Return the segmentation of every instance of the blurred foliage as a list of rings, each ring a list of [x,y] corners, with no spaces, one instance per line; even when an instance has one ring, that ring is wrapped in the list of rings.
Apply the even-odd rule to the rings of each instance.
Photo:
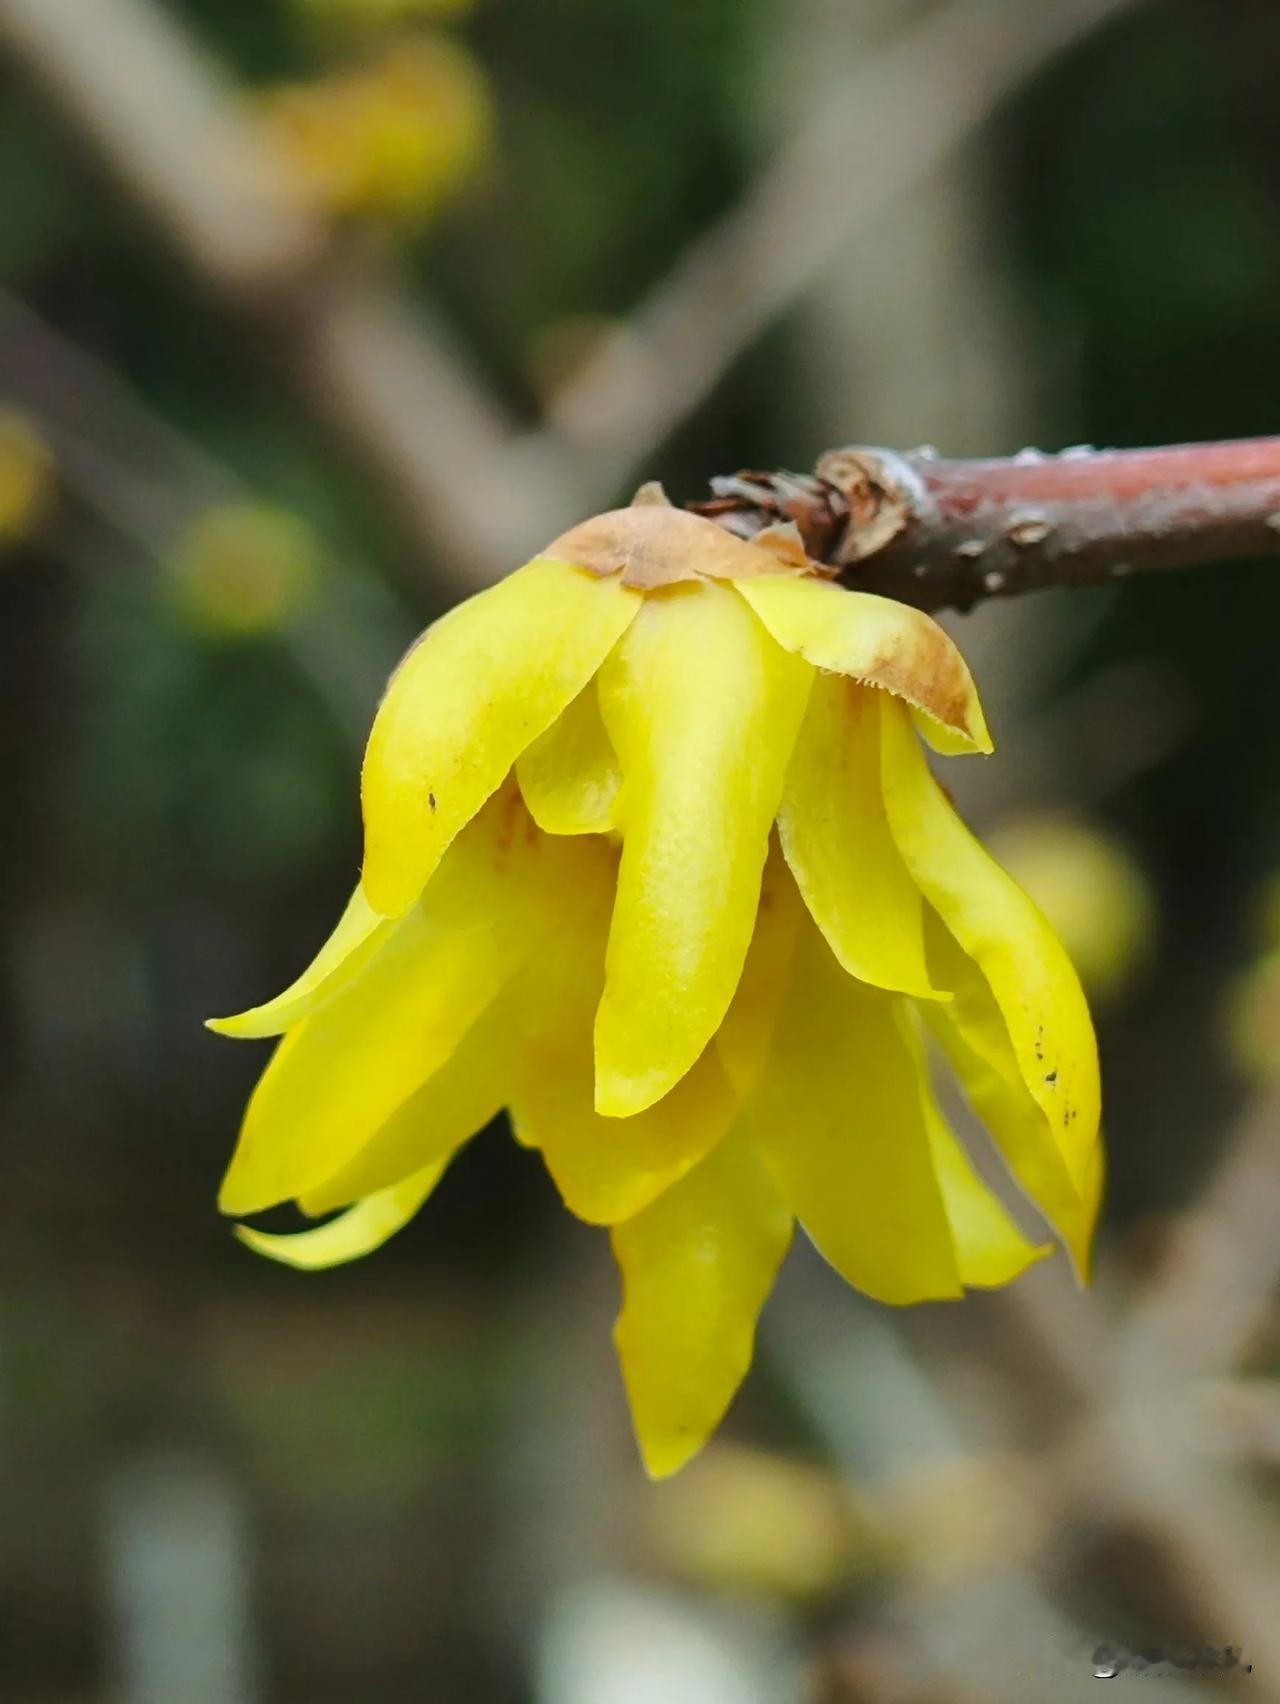
[[[453,20],[472,10],[472,0],[292,0],[293,7],[303,24],[322,32],[360,34],[377,33],[402,24],[428,19]]]

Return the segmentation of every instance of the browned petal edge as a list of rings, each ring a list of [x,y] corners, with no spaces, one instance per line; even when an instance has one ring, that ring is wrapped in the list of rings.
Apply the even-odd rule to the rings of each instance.
[[[902,606],[903,613],[911,618],[909,633],[904,627],[890,637],[860,679],[891,693],[950,730],[976,741],[974,722],[986,732],[976,687],[967,663],[951,636],[927,615]]]
[[[636,589],[651,590],[678,583],[703,580],[731,581],[777,574],[809,574],[831,577],[832,570],[808,559],[795,526],[769,527],[748,544],[709,519],[669,506],[647,486],[637,504],[593,517],[558,537],[542,554],[580,567],[601,577],[620,575],[623,584]]]

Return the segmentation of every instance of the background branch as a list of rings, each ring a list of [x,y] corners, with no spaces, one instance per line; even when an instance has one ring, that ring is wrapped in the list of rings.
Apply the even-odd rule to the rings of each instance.
[[[240,314],[309,411],[367,477],[414,544],[442,563],[455,591],[474,588],[508,569],[584,507],[565,458],[547,444],[516,468],[505,455],[510,425],[468,361],[398,285],[388,265],[373,254],[342,245],[272,153],[214,62],[159,8],[134,0],[0,0],[0,50],[43,95],[122,192],[147,215],[214,298]]]
[[[1136,0],[1065,0],[1029,8],[1019,0],[951,0],[893,35],[812,111],[735,207],[692,243],[670,272],[551,403],[549,428],[528,439],[525,450],[559,437],[576,447],[605,489],[625,481],[673,429],[703,402],[739,357],[849,249],[861,232],[981,129],[999,105],[1061,52],[1132,5]]]

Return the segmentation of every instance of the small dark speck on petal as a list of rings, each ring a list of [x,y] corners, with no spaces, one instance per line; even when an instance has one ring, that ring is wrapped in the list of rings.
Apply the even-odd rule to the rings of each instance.
[[[1048,1086],[1052,1086],[1056,1084],[1058,1076],[1057,1070],[1053,1070],[1046,1074],[1044,1080]]]
[[[434,813],[437,808],[437,801],[434,792],[429,792],[428,797],[429,808]]]

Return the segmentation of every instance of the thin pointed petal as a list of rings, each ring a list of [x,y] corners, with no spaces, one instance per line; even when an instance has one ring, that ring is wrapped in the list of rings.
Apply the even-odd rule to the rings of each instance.
[[[910,871],[959,948],[934,973],[955,995],[950,1006],[931,1018],[978,1112],[988,1122],[1016,1177],[1066,1242],[1079,1269],[1086,1268],[1097,1195],[1100,1092],[1096,1044],[1085,998],[1067,955],[1038,909],[969,832],[932,776],[909,719],[888,702],[882,706],[883,776],[889,822]]]
[[[767,1068],[748,1110],[750,1123],[786,1200],[822,1254],[851,1284],[876,1299],[897,1305],[962,1293],[955,1249],[935,1169],[921,1095],[922,1065],[908,1037],[903,1000],[863,986],[841,970],[813,925],[804,925],[792,981]]]
[[[981,973],[936,919],[931,932],[930,955],[938,976],[955,990],[952,1004],[921,1010],[942,1049],[973,1111],[992,1136],[1016,1182],[1044,1218],[1063,1239],[1077,1271],[1087,1277],[1091,1244],[1101,1199],[1102,1145],[1097,1139],[1077,1164],[1069,1164],[1042,1107],[1024,1082],[999,1005]]]
[[[207,1020],[208,1029],[233,1038],[263,1038],[278,1035],[303,1019],[358,975],[379,949],[395,925],[371,909],[361,887],[357,887],[335,929],[307,969],[290,986],[272,1000],[234,1016]]]
[[[377,1249],[404,1227],[422,1206],[442,1176],[448,1161],[443,1161],[361,1201],[330,1222],[310,1230],[289,1234],[268,1234],[243,1226],[234,1227],[237,1238],[257,1253],[300,1270],[320,1270],[353,1261]]]
[[[414,1092],[355,1156],[322,1183],[300,1196],[303,1212],[317,1216],[379,1192],[432,1165],[443,1165],[501,1111],[510,1093],[512,1048],[511,1031],[517,1015],[514,991],[519,979],[473,1025],[449,1059]]]
[[[513,1126],[522,1145],[538,1148],[569,1210],[589,1224],[613,1224],[633,1216],[691,1170],[728,1131],[736,1116],[737,1102],[715,1052],[710,1048],[661,1102],[629,1118],[605,1118],[594,1110],[592,1019],[601,994],[611,883],[589,893],[581,885],[564,899],[566,923],[547,962],[532,966],[521,990],[526,1010],[511,1101]]]
[[[708,583],[674,587],[650,599],[599,677],[602,710],[624,777],[623,854],[608,950],[606,987],[596,1021],[596,1105],[607,1116],[631,1116],[658,1101],[694,1063],[723,1019],[741,974],[756,914],[770,831],[812,672],[778,647],[731,589]]]
[[[617,827],[621,773],[603,722],[594,680],[585,687],[546,732],[530,745],[516,764],[520,790],[533,819],[544,832],[561,835],[607,833]]]
[[[879,694],[842,676],[818,676],[787,773],[779,817],[779,831],[785,856],[810,912],[844,971],[870,985],[927,999],[940,997],[930,984],[924,945],[924,903],[893,839],[885,813],[881,784]]]
[[[888,691],[925,713],[925,736],[947,751],[991,752],[992,744],[972,677],[959,650],[943,629],[926,614],[891,599],[848,590],[833,583],[807,577],[769,577],[737,582],[734,589],[747,600],[780,645],[803,656],[812,665]]]
[[[738,1133],[723,1143],[694,1171],[641,1214],[614,1229],[611,1240],[623,1280],[624,1301],[614,1332],[637,1438],[648,1474],[656,1480],[672,1475],[703,1447],[718,1425],[751,1364],[756,1322],[790,1241],[792,1219],[750,1141]]]
[[[589,681],[636,614],[641,598],[614,580],[602,580],[562,562],[539,559],[454,609],[429,629],[392,678],[371,731],[361,782],[366,835],[363,886],[375,910],[397,917],[418,897],[452,839],[492,794],[526,746],[545,731]]]
[[[401,920],[365,973],[290,1032],[277,1050],[250,1101],[241,1137],[220,1197],[222,1210],[238,1217],[311,1190],[347,1163],[445,1060],[539,942],[539,932],[549,925],[544,898],[550,864],[588,843],[539,837],[511,787],[488,805],[457,843],[422,901]]]
[[[961,1279],[966,1287],[997,1288],[1009,1283],[1053,1251],[1053,1244],[1033,1244],[1020,1230],[996,1195],[978,1175],[959,1139],[937,1105],[930,1089],[926,1087],[925,1113],[933,1159],[954,1241]]]

